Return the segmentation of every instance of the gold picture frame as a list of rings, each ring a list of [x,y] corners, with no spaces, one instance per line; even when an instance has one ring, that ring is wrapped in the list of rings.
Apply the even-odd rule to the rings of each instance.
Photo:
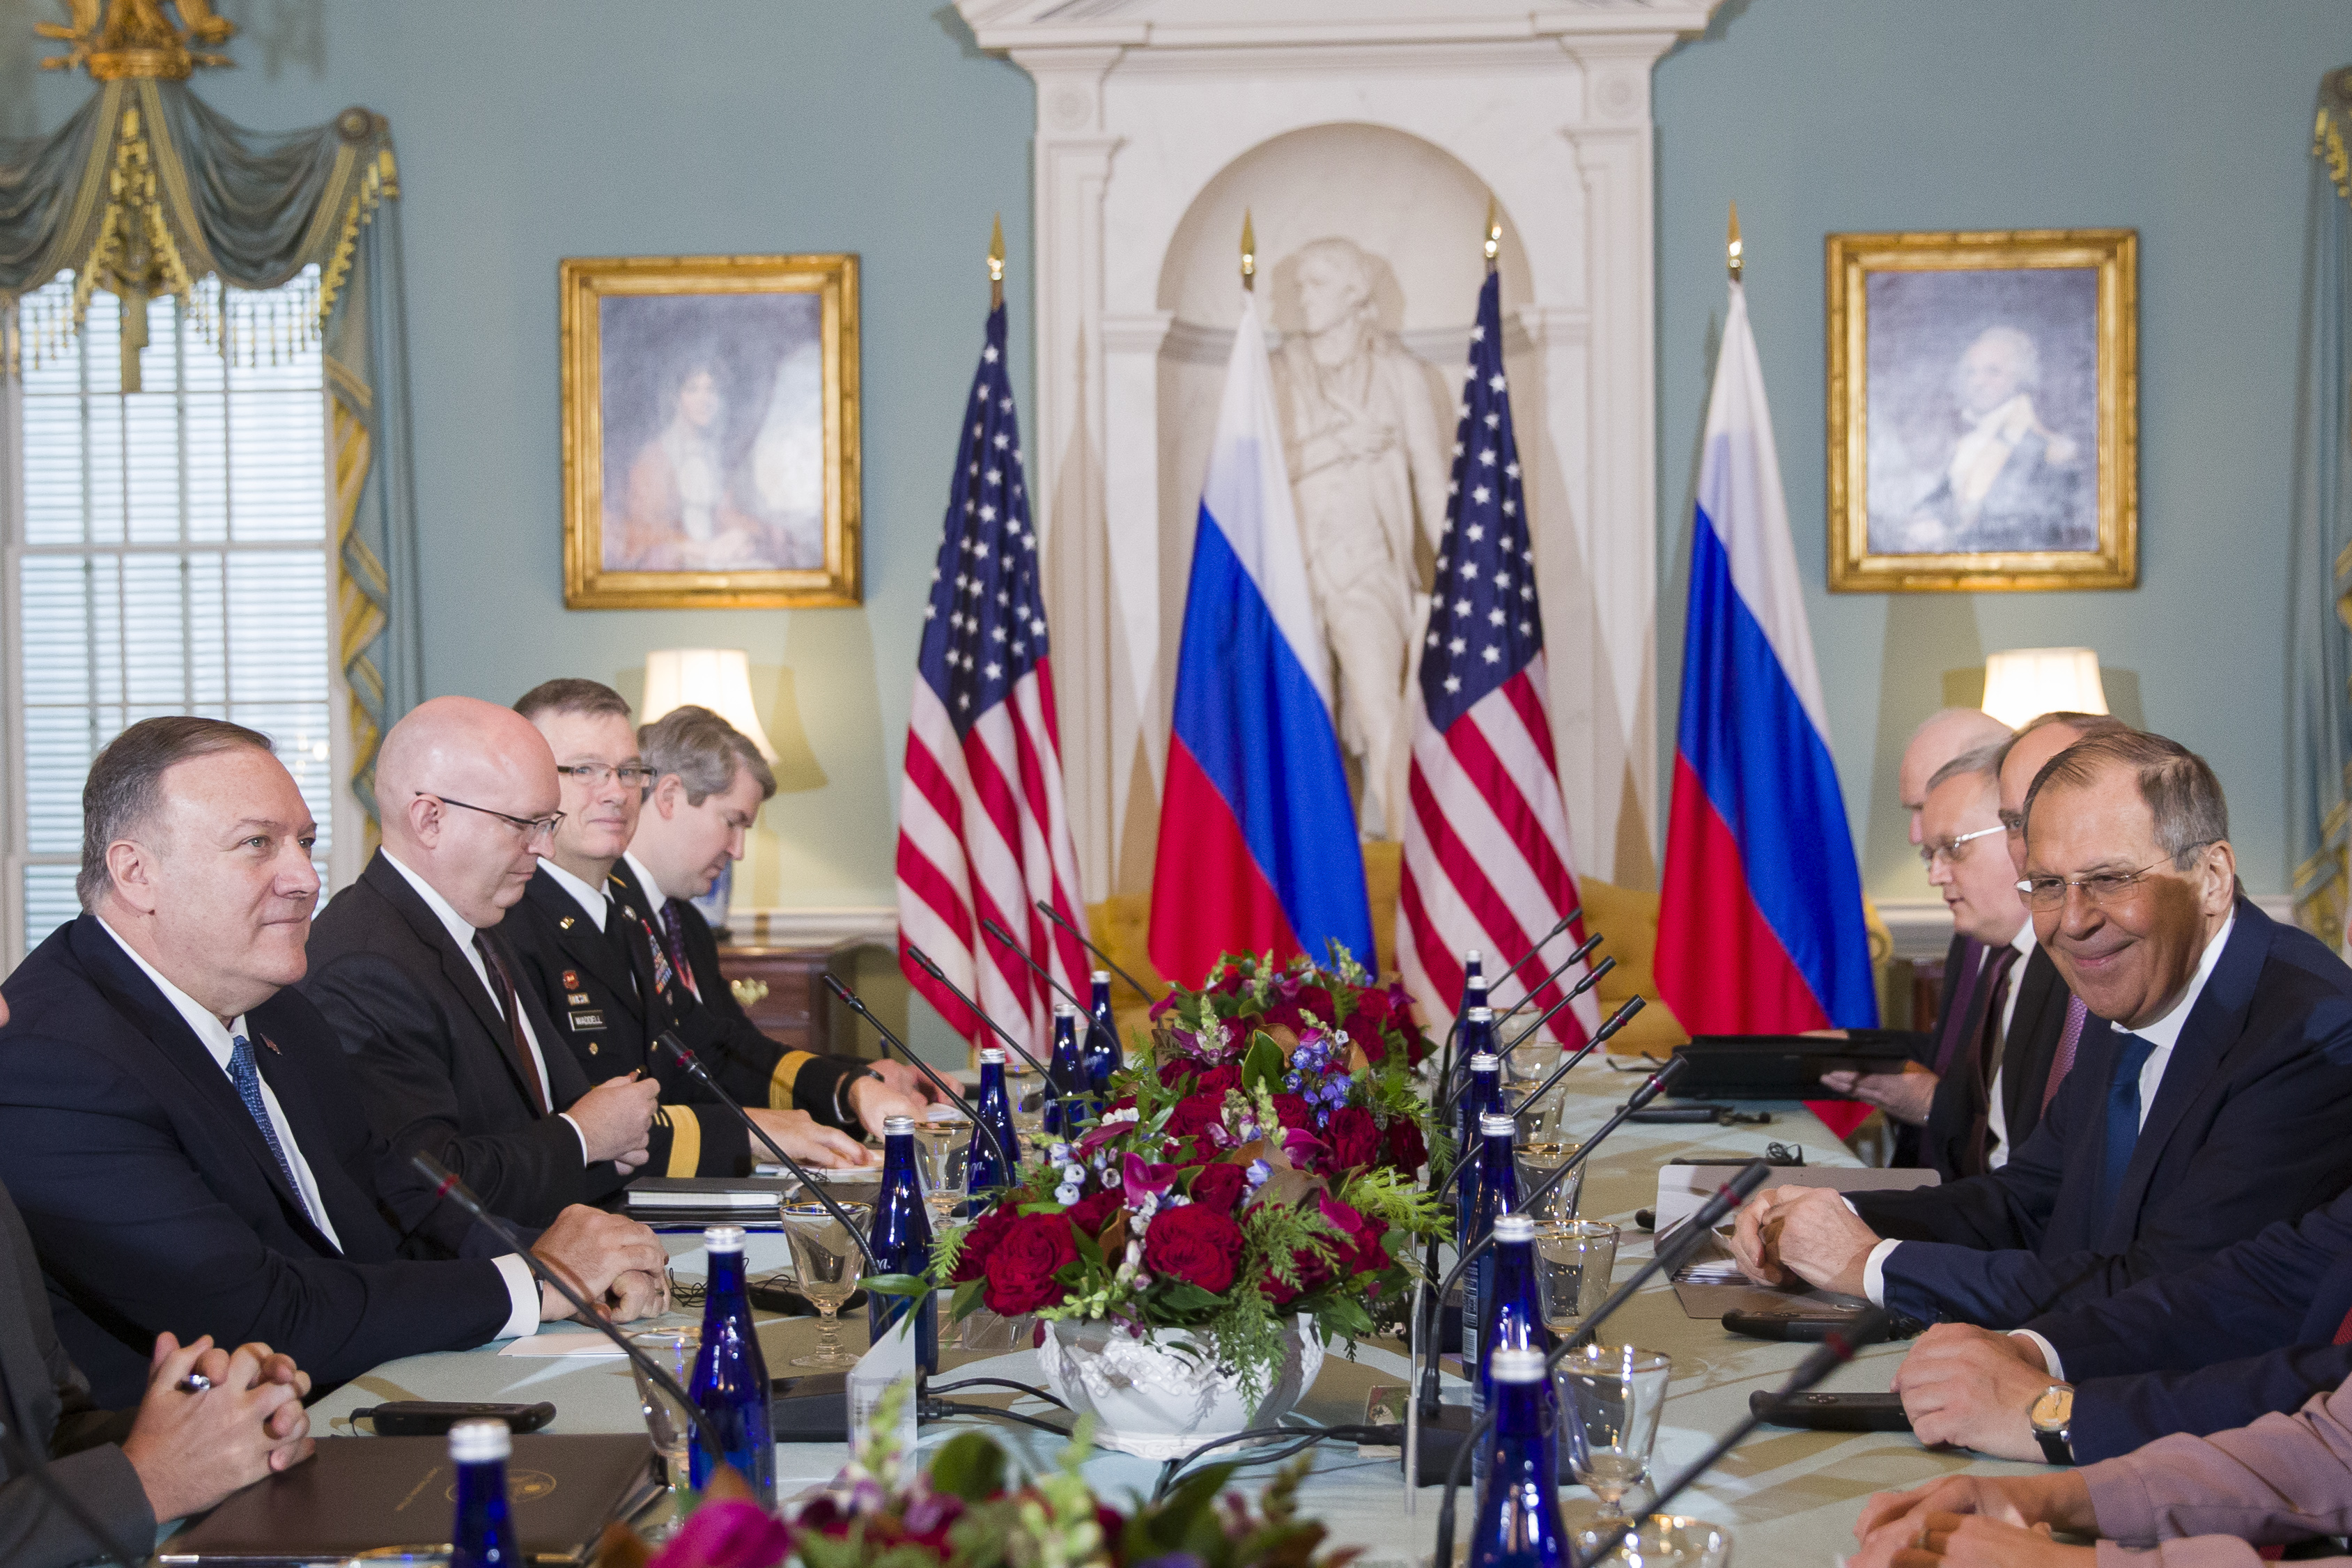
[[[857,605],[862,595],[858,257],[853,254],[813,255],[565,258],[560,267],[565,603],[567,608],[789,608]]]
[[[1826,237],[1829,588],[1833,591],[2034,591],[2135,588],[2137,584],[2137,233],[2129,228],[1990,232],[1832,234]]]

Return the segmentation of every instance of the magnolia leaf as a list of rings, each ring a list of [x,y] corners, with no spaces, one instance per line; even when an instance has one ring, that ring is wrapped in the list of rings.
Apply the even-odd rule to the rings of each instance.
[[[1362,1047],[1351,1039],[1349,1046],[1349,1067],[1351,1074],[1369,1071],[1372,1065]]]
[[[950,1312],[953,1320],[960,1321],[968,1315],[979,1306],[985,1283],[983,1279],[975,1279],[957,1285],[950,1299]]]
[[[593,1568],[640,1568],[652,1558],[654,1552],[626,1523],[616,1521],[607,1525],[597,1544],[593,1561]]]
[[[1261,1200],[1278,1202],[1294,1206],[1329,1187],[1325,1177],[1299,1171],[1290,1166],[1286,1160],[1270,1160],[1270,1176],[1260,1193]]]
[[[894,1296],[919,1298],[935,1288],[927,1277],[904,1274],[865,1275],[859,1282],[870,1292]]]
[[[1220,1297],[1196,1285],[1181,1281],[1163,1282],[1159,1293],[1160,1301],[1167,1307],[1184,1312],[1214,1310],[1225,1304]]]
[[[1253,1092],[1263,1089],[1271,1093],[1278,1088],[1286,1071],[1286,1055],[1270,1036],[1262,1032],[1255,1038],[1244,1057],[1242,1074],[1244,1086]]]
[[[1116,1211],[1101,1234],[1099,1245],[1106,1259],[1122,1257],[1129,1237],[1129,1212],[1122,1208]]]
[[[1005,1466],[1004,1453],[992,1439],[978,1432],[963,1432],[950,1438],[933,1456],[929,1479],[932,1490],[953,1495],[968,1502],[978,1502],[994,1495],[1003,1487]]]
[[[1078,1226],[1071,1226],[1071,1236],[1074,1245],[1083,1260],[1098,1268],[1104,1264],[1105,1257],[1104,1249],[1094,1237],[1088,1235]]]

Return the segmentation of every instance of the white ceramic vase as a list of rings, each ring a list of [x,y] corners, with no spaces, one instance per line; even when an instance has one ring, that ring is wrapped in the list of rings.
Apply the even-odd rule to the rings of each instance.
[[[1324,1345],[1302,1322],[1287,1332],[1285,1356],[1270,1387],[1254,1406],[1245,1399],[1239,1375],[1161,1342],[1184,1343],[1185,1330],[1153,1331],[1139,1339],[1108,1322],[1055,1321],[1037,1352],[1047,1387],[1076,1413],[1095,1416],[1097,1444],[1154,1459],[1172,1458],[1234,1432],[1276,1424],[1313,1385],[1324,1358]]]

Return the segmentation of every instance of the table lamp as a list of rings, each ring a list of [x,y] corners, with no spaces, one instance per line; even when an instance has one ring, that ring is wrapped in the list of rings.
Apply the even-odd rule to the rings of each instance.
[[[2095,650],[2077,646],[2011,650],[1992,653],[1986,659],[1982,711],[2014,728],[2041,715],[2055,711],[2104,715],[2109,713]]]
[[[754,743],[763,758],[772,763],[779,757],[762,727],[752,700],[748,653],[739,649],[688,648],[654,651],[648,653],[641,723],[652,724],[678,706],[695,705],[712,710]]]
[[[692,705],[710,709],[751,741],[765,759],[773,764],[779,755],[763,729],[752,701],[747,651],[737,649],[688,648],[651,651],[648,654],[641,722],[650,725],[678,706]],[[726,864],[705,894],[693,901],[722,942],[731,937],[730,915],[733,867]]]

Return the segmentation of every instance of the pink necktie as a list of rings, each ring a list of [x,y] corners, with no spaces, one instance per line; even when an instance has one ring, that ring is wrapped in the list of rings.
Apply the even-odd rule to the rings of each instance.
[[[2081,999],[2070,994],[2061,1039],[2058,1044],[2042,1101],[2042,1110],[2045,1113],[2059,1087],[2074,1064],[2077,1047],[2086,1017],[2086,1008]]]

